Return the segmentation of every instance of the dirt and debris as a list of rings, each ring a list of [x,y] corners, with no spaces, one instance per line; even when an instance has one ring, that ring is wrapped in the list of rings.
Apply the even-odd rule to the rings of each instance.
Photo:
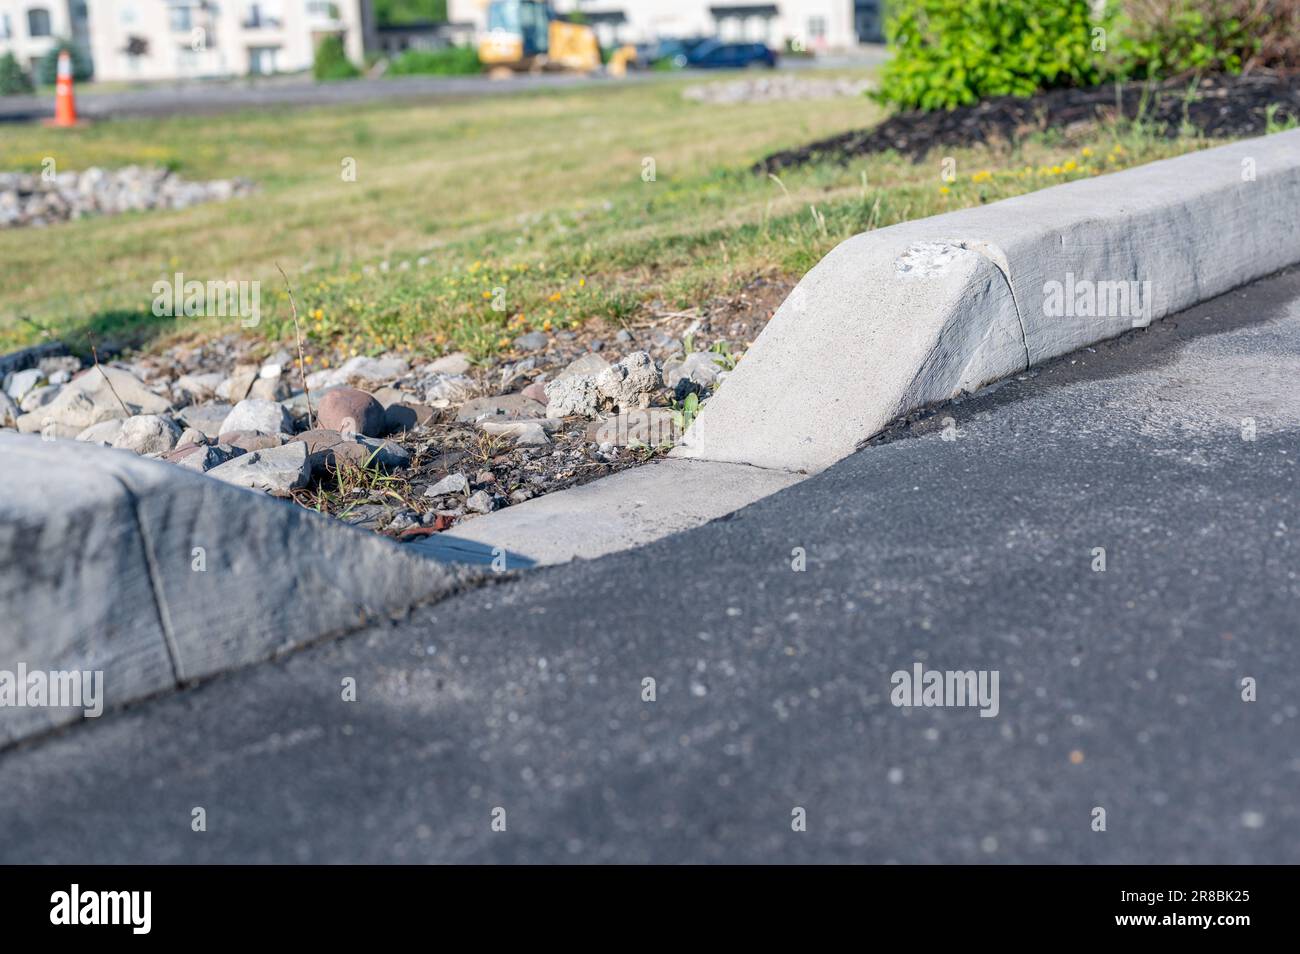
[[[855,158],[893,150],[917,162],[933,149],[1014,142],[1034,133],[1060,129],[1069,134],[1121,118],[1142,120],[1163,137],[1174,138],[1189,126],[1208,138],[1232,138],[1262,135],[1270,129],[1300,122],[1300,77],[1260,72],[1241,76],[1213,75],[1194,80],[1177,80],[1158,85],[1135,83],[1049,91],[1030,97],[999,96],[950,110],[901,112],[872,127],[849,132],[770,155],[752,167],[755,173],[768,174],[818,161],[847,163]]]

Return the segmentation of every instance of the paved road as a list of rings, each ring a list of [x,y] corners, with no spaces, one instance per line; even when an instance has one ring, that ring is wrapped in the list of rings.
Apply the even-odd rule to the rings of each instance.
[[[493,80],[483,76],[399,76],[318,84],[303,76],[181,83],[115,91],[89,91],[78,94],[78,115],[97,120],[128,117],[209,114],[274,106],[305,106],[359,103],[389,100],[430,100],[485,96],[533,90],[548,90],[661,81],[667,78],[689,76],[704,80],[749,74],[716,71],[688,70],[667,74],[651,71],[632,71],[623,80],[563,74],[518,75],[506,80]],[[29,121],[53,117],[53,96],[0,96],[0,123]],[[850,58],[793,59],[782,62],[781,70],[868,66],[884,61],[883,47],[870,47]]]
[[[1300,862],[1300,547],[1300,398],[1300,272],[1293,271],[977,395],[897,432],[818,476],[716,523],[602,560],[534,572],[422,610],[406,621],[327,644],[132,709],[0,756],[0,861],[453,861]],[[892,672],[925,668],[998,672],[998,715],[983,719],[975,708],[901,708],[890,704]],[[343,678],[357,679],[358,702],[340,701]],[[193,807],[206,809],[207,832],[190,831]],[[1258,701],[1242,701],[1242,678],[1257,679]],[[656,679],[656,702],[642,701],[644,678]],[[1106,831],[1092,831],[1094,808],[1105,808]],[[492,831],[493,809],[505,809],[506,831]],[[806,551],[806,571],[792,570],[793,548]],[[1106,548],[1106,571],[1093,571],[1096,547]],[[806,812],[806,831],[791,830],[795,810]]]

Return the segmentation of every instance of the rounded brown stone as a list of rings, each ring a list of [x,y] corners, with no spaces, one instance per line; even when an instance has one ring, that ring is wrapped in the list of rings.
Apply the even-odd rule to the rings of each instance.
[[[327,391],[321,398],[316,414],[316,424],[318,428],[375,437],[381,437],[385,428],[385,414],[383,406],[371,395],[358,389],[347,387],[338,387]]]

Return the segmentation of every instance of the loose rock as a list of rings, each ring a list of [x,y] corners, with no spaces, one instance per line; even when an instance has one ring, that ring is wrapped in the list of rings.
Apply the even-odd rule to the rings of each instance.
[[[245,431],[255,431],[268,434],[279,433],[292,433],[293,423],[287,410],[278,403],[266,400],[252,399],[244,399],[234,406],[220,427],[219,434],[224,435],[230,432]]]
[[[339,387],[328,392],[322,397],[316,413],[316,422],[321,429],[379,437],[385,432],[385,412],[383,406],[371,395],[358,389],[349,387]]]
[[[262,491],[277,495],[287,495],[291,490],[301,488],[309,482],[311,470],[307,445],[299,440],[279,447],[250,452],[212,468],[207,474],[212,477],[234,485]]]
[[[117,436],[112,443],[113,447],[130,450],[138,454],[164,453],[171,450],[175,447],[181,432],[180,428],[168,418],[158,415],[137,415],[125,420]]]

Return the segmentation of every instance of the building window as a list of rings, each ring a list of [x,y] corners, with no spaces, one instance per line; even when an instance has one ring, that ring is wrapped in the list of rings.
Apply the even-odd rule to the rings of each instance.
[[[193,8],[188,5],[171,5],[168,10],[169,18],[169,25],[172,32],[179,33],[189,33],[194,27]]]
[[[8,39],[12,38],[12,29],[10,17],[7,13],[0,13],[0,39]]]
[[[827,27],[826,20],[823,16],[811,16],[808,20],[808,32],[810,40],[815,42],[825,39]]]
[[[278,3],[271,3],[261,0],[261,2],[254,2],[247,5],[243,25],[245,29],[277,28],[282,25],[282,18]]]
[[[338,5],[328,0],[307,0],[306,9],[309,19],[320,21],[335,21],[340,18]]]
[[[250,47],[248,50],[250,74],[259,75],[269,75],[277,72],[277,64],[279,47]]]
[[[28,31],[30,37],[47,37],[51,35],[51,23],[49,11],[42,8],[34,8],[27,11]]]

